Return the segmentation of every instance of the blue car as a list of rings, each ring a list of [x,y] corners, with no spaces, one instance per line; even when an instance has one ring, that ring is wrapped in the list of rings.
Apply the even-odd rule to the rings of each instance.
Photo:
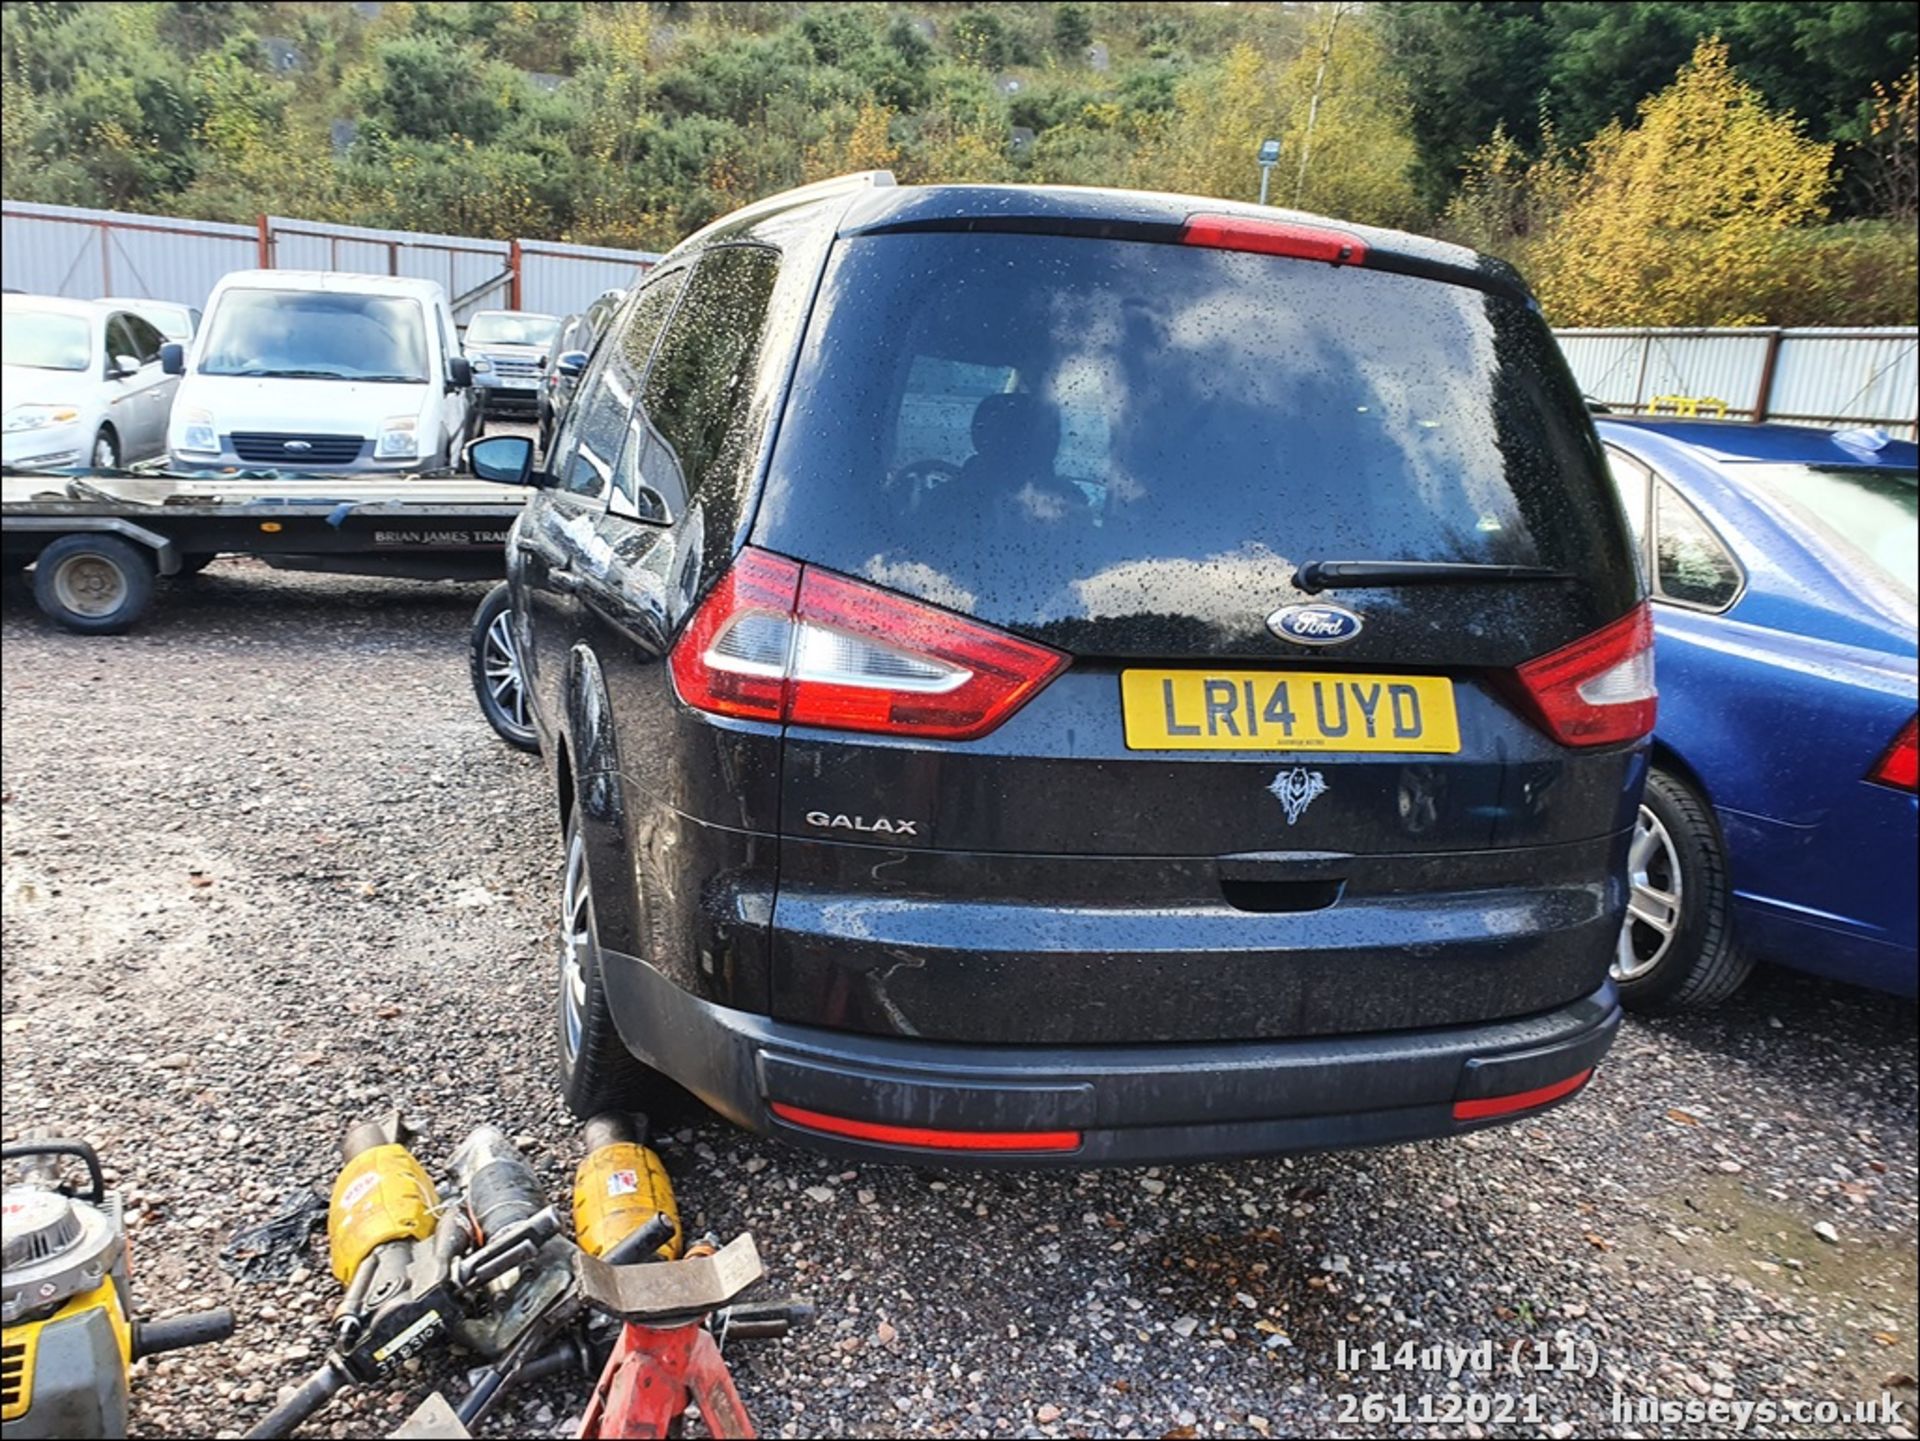
[[[1595,418],[1645,563],[1656,619],[1659,708],[1654,762],[1631,855],[1632,901],[1613,972],[1625,1003],[1646,1011],[1714,1002],[1734,992],[1757,958],[1911,997],[1916,993],[1916,550],[1916,445],[1877,433],[1712,421],[1600,416]]]

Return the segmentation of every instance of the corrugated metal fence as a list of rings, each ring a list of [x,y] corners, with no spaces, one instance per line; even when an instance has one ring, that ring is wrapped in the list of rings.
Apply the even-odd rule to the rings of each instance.
[[[350,271],[436,280],[445,289],[460,325],[481,309],[512,307],[563,315],[582,310],[606,289],[627,287],[658,257],[650,253],[531,240],[500,240],[387,230],[265,216],[251,226],[10,201],[0,207],[0,276],[9,289],[82,298],[108,295],[160,299],[201,307],[213,285],[229,271],[259,267]]]
[[[1592,398],[1622,412],[1715,415],[1816,425],[1877,426],[1913,439],[1920,400],[1920,330],[1899,327],[1852,329],[1754,327],[1715,329],[1570,329],[1555,332],[1581,388]]]
[[[267,266],[351,271],[435,279],[445,288],[461,325],[478,310],[508,306],[561,315],[579,311],[607,289],[626,287],[658,257],[648,253],[527,239],[509,241],[376,229],[263,216],[252,226],[7,201],[0,208],[0,271],[8,288],[78,297],[124,295],[202,305],[212,285],[230,270]],[[1585,393],[1623,413],[1678,412],[1837,425],[1879,425],[1913,438],[1920,381],[1920,331],[1909,329],[1754,329],[1580,329],[1555,332]]]

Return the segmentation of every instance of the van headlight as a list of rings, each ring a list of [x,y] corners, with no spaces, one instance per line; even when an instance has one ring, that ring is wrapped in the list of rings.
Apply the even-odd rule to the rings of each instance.
[[[38,404],[21,404],[7,411],[4,420],[4,432],[10,434],[48,428],[73,423],[79,416],[79,410],[73,406]]]
[[[220,448],[213,416],[206,409],[190,409],[184,413],[179,449],[184,452],[217,454]]]
[[[377,438],[374,455],[376,459],[397,459],[412,458],[418,455],[417,416],[394,416],[382,422]]]
[[[491,361],[483,356],[470,357],[469,363],[471,371],[475,374],[488,374],[492,372],[493,368]]]

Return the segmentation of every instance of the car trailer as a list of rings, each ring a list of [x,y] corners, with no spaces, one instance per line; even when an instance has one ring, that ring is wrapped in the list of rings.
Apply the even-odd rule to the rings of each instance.
[[[0,481],[0,556],[9,575],[33,566],[33,591],[40,609],[60,626],[85,634],[118,634],[138,624],[152,602],[157,577],[195,573],[220,554],[255,554],[279,568],[435,579],[495,579],[504,575],[506,535],[529,492],[469,478],[272,476],[244,478],[122,474],[7,473]]]

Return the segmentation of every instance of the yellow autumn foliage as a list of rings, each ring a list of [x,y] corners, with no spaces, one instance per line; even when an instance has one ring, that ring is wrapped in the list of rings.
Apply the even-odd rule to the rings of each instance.
[[[1796,229],[1825,219],[1833,147],[1807,139],[1798,118],[1769,110],[1757,91],[1734,75],[1722,42],[1703,40],[1672,85],[1642,103],[1633,128],[1612,124],[1590,142],[1569,203],[1531,257],[1534,282],[1548,316],[1558,325],[1739,325],[1767,320],[1765,299],[1798,249]]]

